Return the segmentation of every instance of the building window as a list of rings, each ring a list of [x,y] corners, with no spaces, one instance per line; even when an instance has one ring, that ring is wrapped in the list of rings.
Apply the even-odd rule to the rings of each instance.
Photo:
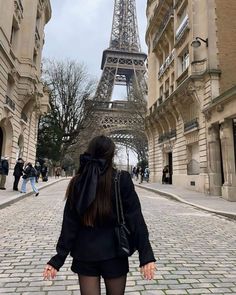
[[[188,68],[190,63],[189,51],[188,49],[186,50],[181,54],[179,58],[180,64],[180,72],[182,73]]]
[[[160,95],[158,99],[159,105],[163,102],[163,86],[161,86],[159,92],[160,90]]]
[[[168,98],[169,94],[169,88],[170,82],[169,84],[169,80],[168,78],[165,82],[165,99]]]
[[[19,27],[16,20],[14,19],[16,18],[13,18],[12,25],[11,35],[10,39],[10,43],[12,47],[13,50],[16,50],[17,48],[17,41],[18,37]]]
[[[8,107],[13,111],[14,111],[16,107],[15,103],[13,99],[14,83],[14,81],[9,74],[7,84],[6,99],[6,103],[7,107]]]

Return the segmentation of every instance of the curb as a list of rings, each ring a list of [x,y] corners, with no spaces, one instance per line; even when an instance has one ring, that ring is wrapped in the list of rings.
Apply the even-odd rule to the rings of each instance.
[[[2,209],[13,204],[26,198],[27,197],[28,197],[34,194],[34,192],[30,192],[25,194],[20,194],[16,196],[12,196],[12,199],[9,200],[1,204],[0,205],[0,209]],[[59,179],[44,185],[43,187],[38,188],[39,191],[43,190],[43,189],[51,186],[61,181],[63,181],[68,179],[70,178],[62,178],[60,179]]]
[[[186,201],[182,198],[175,194],[166,192],[161,190],[148,187],[137,184],[134,185],[137,186],[137,187],[145,189],[152,192],[157,193],[163,196],[179,202],[189,205],[198,209],[219,215],[232,219],[236,220],[236,213],[233,213],[225,211],[221,211],[213,209],[199,205]]]

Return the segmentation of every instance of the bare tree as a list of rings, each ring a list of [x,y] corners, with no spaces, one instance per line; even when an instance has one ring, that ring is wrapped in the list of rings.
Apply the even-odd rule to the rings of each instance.
[[[39,145],[41,148],[40,152],[47,155],[50,144],[51,143],[43,142],[44,135],[54,141],[54,148],[58,149],[53,151],[57,153],[57,160],[62,160],[71,145],[72,146],[78,139],[79,135],[83,129],[86,119],[89,115],[89,109],[84,107],[85,100],[93,94],[95,86],[95,82],[89,76],[84,65],[74,61],[57,61],[47,60],[45,64],[44,77],[45,83],[50,90],[50,99],[51,113],[45,117],[42,118],[40,122],[39,135],[40,140]],[[56,148],[55,145],[55,138],[56,140]]]

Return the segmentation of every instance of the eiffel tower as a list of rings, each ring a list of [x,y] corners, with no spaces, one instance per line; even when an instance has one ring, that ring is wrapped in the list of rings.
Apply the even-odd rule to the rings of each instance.
[[[145,62],[147,57],[146,54],[141,52],[137,21],[136,8],[135,0],[115,0],[114,7],[113,21],[109,47],[103,53],[101,67],[103,72],[92,101],[92,107],[96,125],[102,128],[102,132],[112,137],[115,142],[128,147],[136,151],[140,158],[144,158],[146,153],[147,145],[146,137],[144,131],[144,123],[143,119],[145,115],[146,107],[146,100],[147,88],[145,80],[146,69]],[[115,85],[124,86],[126,90],[126,97],[118,100],[112,100]]]

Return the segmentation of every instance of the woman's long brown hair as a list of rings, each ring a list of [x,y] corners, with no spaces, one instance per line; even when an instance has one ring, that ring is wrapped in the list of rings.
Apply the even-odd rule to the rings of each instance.
[[[96,220],[103,222],[106,217],[110,215],[111,209],[111,199],[112,177],[112,163],[114,155],[115,149],[115,144],[109,137],[103,136],[98,136],[92,139],[89,144],[86,152],[91,155],[92,158],[99,159],[105,159],[108,165],[105,173],[99,176],[98,185],[97,187],[96,198],[86,211],[81,217],[83,224],[89,226],[93,226]],[[83,174],[83,168],[84,167],[80,168],[77,175],[73,177],[69,184],[67,189],[66,196],[70,201],[71,206],[74,206],[79,195],[76,190],[79,177],[82,172]]]

